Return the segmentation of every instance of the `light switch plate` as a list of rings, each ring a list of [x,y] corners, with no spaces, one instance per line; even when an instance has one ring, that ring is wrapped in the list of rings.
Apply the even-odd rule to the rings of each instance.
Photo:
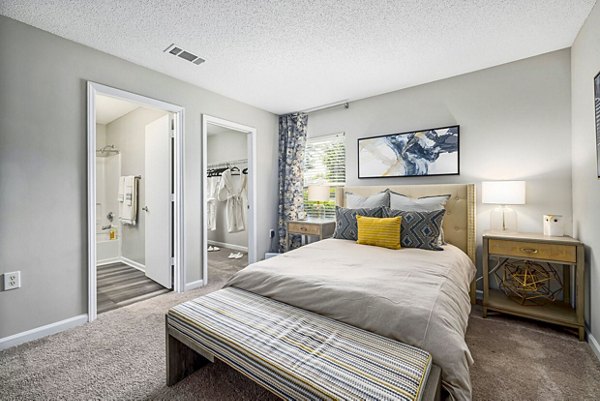
[[[20,276],[20,271],[18,271],[14,272],[4,273],[4,288],[5,292],[7,290],[16,289],[21,287]]]

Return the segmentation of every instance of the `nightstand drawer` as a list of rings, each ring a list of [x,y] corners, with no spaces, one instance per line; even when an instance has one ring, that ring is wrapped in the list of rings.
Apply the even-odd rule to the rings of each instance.
[[[491,239],[489,241],[489,253],[499,255],[557,261],[569,263],[577,263],[577,246],[554,244],[548,244],[537,242],[514,241]]]
[[[289,223],[288,228],[289,232],[292,233],[303,234],[316,235],[320,235],[320,230],[321,230],[319,225],[312,224],[294,223]]]

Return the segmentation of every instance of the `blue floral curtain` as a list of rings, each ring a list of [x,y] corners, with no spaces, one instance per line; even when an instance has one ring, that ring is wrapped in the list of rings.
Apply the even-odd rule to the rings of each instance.
[[[306,129],[308,117],[304,112],[279,116],[279,196],[278,219],[279,245],[279,252],[285,252],[287,223],[291,220],[298,220],[298,212],[304,212],[304,197],[303,193],[304,181],[303,167],[307,133]],[[290,248],[294,249],[301,245],[301,236],[293,235],[290,239]]]

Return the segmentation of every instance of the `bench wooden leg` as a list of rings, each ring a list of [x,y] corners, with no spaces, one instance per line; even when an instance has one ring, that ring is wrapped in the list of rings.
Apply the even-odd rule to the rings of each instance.
[[[172,386],[198,369],[211,361],[187,346],[169,333],[169,326],[167,323],[166,328],[166,376],[167,386]]]

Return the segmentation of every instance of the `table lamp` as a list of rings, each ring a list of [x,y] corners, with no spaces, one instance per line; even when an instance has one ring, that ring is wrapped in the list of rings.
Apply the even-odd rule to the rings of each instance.
[[[487,204],[491,204],[502,205],[493,210],[490,217],[490,222],[491,230],[496,231],[508,231],[517,232],[517,215],[515,211],[505,205],[521,205],[526,203],[526,188],[525,181],[492,181],[490,182],[482,182],[482,203]]]
[[[323,206],[320,202],[330,201],[330,187],[325,185],[310,185],[308,188],[308,195],[307,197],[308,201],[315,202],[317,203],[318,217],[321,218],[321,214]]]

